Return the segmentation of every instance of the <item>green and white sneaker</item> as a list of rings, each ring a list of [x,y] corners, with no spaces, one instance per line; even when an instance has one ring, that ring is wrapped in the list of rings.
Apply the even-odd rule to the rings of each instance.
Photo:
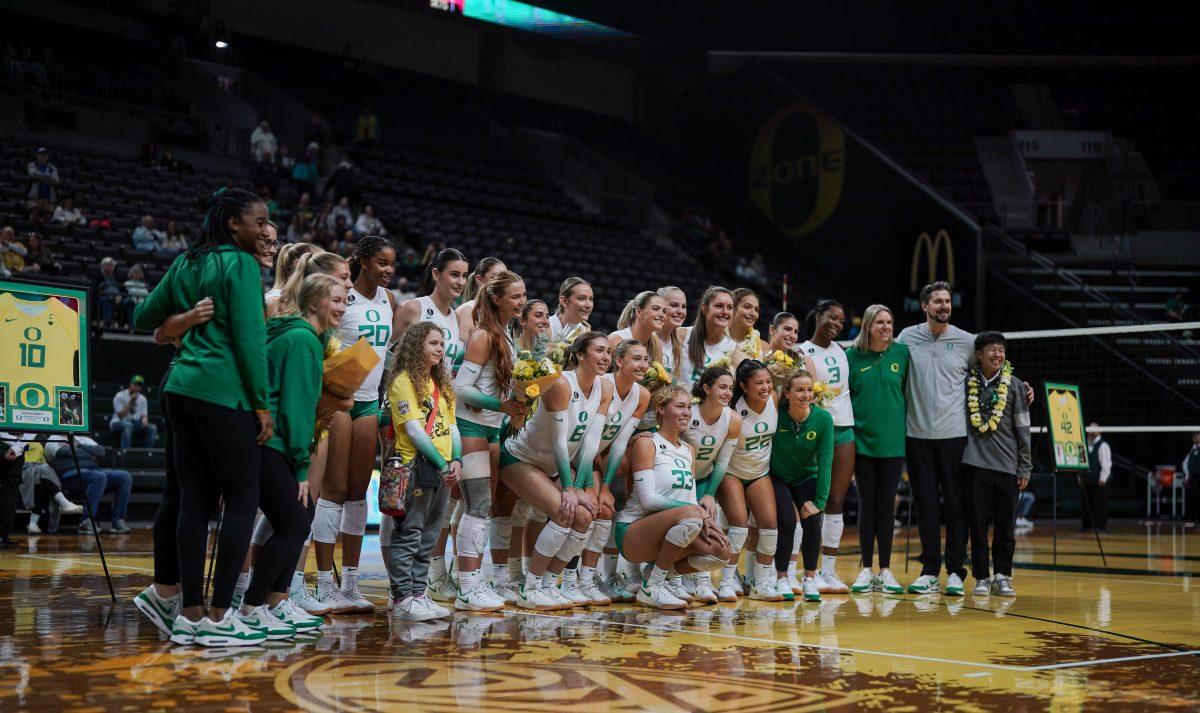
[[[803,596],[803,601],[808,602],[820,602],[821,598],[818,584],[815,578],[806,576],[802,582]]]
[[[266,631],[256,628],[252,628],[248,625],[230,609],[221,621],[215,622],[206,616],[195,626],[194,637],[194,643],[201,646],[212,647],[252,646],[264,643],[267,639]]]
[[[169,636],[171,642],[180,645],[191,645],[195,643],[195,636],[200,622],[193,622],[180,614],[175,617],[172,624]]]
[[[902,594],[904,590],[895,577],[890,569],[882,569],[876,577],[876,590],[891,594]]]
[[[965,592],[965,586],[961,578],[955,574],[950,574],[947,579],[945,594],[951,596],[963,596]]]
[[[252,629],[256,629],[265,633],[268,641],[283,640],[292,638],[297,634],[297,628],[276,618],[264,604],[254,608],[252,612],[248,614],[239,612],[235,617]]]
[[[874,590],[875,577],[870,568],[863,568],[855,579],[850,588],[850,593],[867,593]]]
[[[785,572],[776,578],[775,589],[776,593],[785,601],[794,601],[795,596]]]
[[[172,635],[173,623],[180,612],[181,606],[181,595],[168,598],[159,597],[152,583],[134,598],[133,603],[142,614],[158,629],[169,637]]]
[[[907,586],[907,592],[911,594],[930,594],[940,592],[940,585],[936,575],[925,575],[923,574]]]
[[[286,598],[270,610],[271,615],[285,624],[292,626],[298,634],[317,632],[326,624],[324,617],[309,614],[293,604],[291,600]]]

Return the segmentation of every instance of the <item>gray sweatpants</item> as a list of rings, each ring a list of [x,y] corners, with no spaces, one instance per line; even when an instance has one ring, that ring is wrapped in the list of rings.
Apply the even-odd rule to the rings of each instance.
[[[397,599],[421,595],[425,590],[431,554],[438,536],[448,505],[450,488],[443,485],[435,489],[423,489],[421,495],[414,497],[403,518],[396,518],[390,541],[390,561],[388,569],[392,596]]]

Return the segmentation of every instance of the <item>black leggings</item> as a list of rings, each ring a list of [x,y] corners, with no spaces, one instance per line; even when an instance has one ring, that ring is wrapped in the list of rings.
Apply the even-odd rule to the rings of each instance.
[[[203,606],[203,584],[208,522],[212,504],[219,496],[224,502],[224,513],[218,540],[219,549],[215,568],[211,606],[224,609],[230,606],[234,587],[248,548],[259,498],[259,476],[260,454],[256,439],[257,423],[253,412],[231,409],[208,402],[172,393],[167,403],[174,439],[173,453],[180,494],[180,512],[176,530],[183,607]]]
[[[775,567],[778,572],[787,572],[794,543],[794,535],[796,523],[796,513],[805,503],[814,499],[816,491],[816,478],[811,478],[797,485],[789,485],[772,475],[771,480],[775,495],[778,530],[778,539],[775,557]],[[823,515],[819,513],[801,520],[802,534],[801,550],[804,570],[816,570],[818,565],[821,543],[821,527]]]
[[[292,466],[282,454],[275,450],[260,446],[259,506],[273,529],[271,536],[263,546],[256,561],[251,581],[244,595],[244,603],[255,607],[264,603],[268,592],[283,593],[287,591],[301,551],[310,529],[315,503],[310,497],[307,509],[297,498],[298,486]]]
[[[858,494],[858,524],[862,567],[872,568],[875,542],[878,542],[880,568],[889,568],[894,528],[895,499],[904,461],[904,457],[880,458],[860,454],[856,458],[855,477]]]
[[[174,463],[172,427],[168,412],[168,395],[164,389],[171,371],[168,367],[159,386],[159,405],[164,417],[165,473],[165,481],[163,493],[152,525],[154,575],[152,580],[157,584],[171,586],[178,585],[180,580],[176,527],[179,520],[180,504],[179,485]]]

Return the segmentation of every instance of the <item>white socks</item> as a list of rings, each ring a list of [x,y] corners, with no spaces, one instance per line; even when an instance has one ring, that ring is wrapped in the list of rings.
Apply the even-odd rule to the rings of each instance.
[[[243,597],[249,586],[253,571],[253,567],[246,572],[239,573],[237,581],[235,585],[234,592],[234,597]]]
[[[328,592],[334,590],[336,587],[334,582],[332,570],[326,571],[317,570],[317,592]]]
[[[447,573],[446,569],[445,556],[435,556],[431,558],[428,576],[429,581],[436,581],[445,577]]]
[[[303,592],[305,588],[304,573],[301,571],[295,571],[292,577],[289,594],[292,595],[297,595]]]
[[[824,574],[829,574],[835,571],[836,556],[828,555],[822,555],[821,562],[820,572]]]
[[[64,508],[68,508],[74,506],[66,497],[61,491],[55,493],[53,499],[60,507]]]
[[[357,589],[357,581],[358,569],[357,567],[345,566],[342,571],[342,591],[353,591]]]
[[[662,585],[665,581],[668,572],[654,564],[651,570],[646,583],[647,588]]]

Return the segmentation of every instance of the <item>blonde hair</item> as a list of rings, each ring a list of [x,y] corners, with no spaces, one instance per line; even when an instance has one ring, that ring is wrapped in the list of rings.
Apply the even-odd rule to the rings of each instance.
[[[886,306],[882,304],[872,304],[864,310],[859,334],[856,337],[853,343],[853,347],[863,352],[870,352],[870,329],[873,323],[880,313],[885,312],[895,320],[894,313]],[[886,348],[890,347],[895,340],[894,328],[893,333]]]
[[[286,281],[282,289],[278,307],[277,315],[284,315],[299,312],[299,299],[302,282],[309,276],[315,274],[331,275],[339,265],[345,265],[347,261],[337,254],[323,251],[319,253],[308,253],[300,257],[292,273]]]
[[[666,404],[676,397],[682,395],[690,399],[690,393],[684,388],[676,384],[669,384],[661,387],[653,393],[650,403],[648,407],[655,415],[655,422],[661,424],[662,414]]]
[[[683,343],[676,328],[671,327],[670,332],[670,340],[673,359],[673,364],[678,365],[681,363],[681,359],[683,348]],[[686,293],[679,287],[671,285],[660,287],[656,293],[666,301],[668,296],[673,292],[678,292],[683,298],[686,309]]]
[[[564,299],[568,300],[575,288],[581,285],[590,287],[590,283],[578,276],[567,277],[561,284],[558,295],[557,304],[555,315],[560,317],[565,313]]]
[[[299,313],[303,315],[329,297],[334,288],[343,284],[331,275],[319,273],[315,273],[304,277],[299,286],[296,298]]]
[[[285,245],[281,247],[276,256],[274,281],[271,290],[282,290],[287,280],[295,269],[300,258],[307,254],[325,252],[321,246],[310,243],[299,242]]]
[[[662,299],[657,291],[642,291],[626,304],[621,313],[616,326],[620,329],[630,328],[637,317],[637,312],[647,308],[650,301],[656,298]],[[661,342],[658,336],[652,331],[649,343],[645,345],[653,362],[662,362]]]

